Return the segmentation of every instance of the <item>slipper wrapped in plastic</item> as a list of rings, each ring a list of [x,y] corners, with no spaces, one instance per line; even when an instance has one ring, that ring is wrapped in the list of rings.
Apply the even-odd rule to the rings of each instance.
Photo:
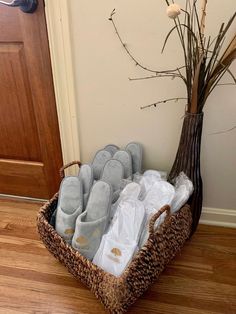
[[[117,201],[113,204],[112,203],[111,212],[111,219],[113,218],[117,210],[119,204],[123,201],[132,199],[136,200],[139,198],[141,191],[141,187],[138,183],[132,182],[130,183],[128,183],[121,192],[119,197]]]
[[[173,213],[179,210],[187,201],[193,192],[193,184],[189,178],[182,172],[176,177],[175,182],[175,195],[173,201],[172,199],[171,208],[171,212]]]
[[[146,211],[146,221],[142,234],[140,238],[139,247],[141,248],[146,242],[149,236],[149,232],[148,228],[149,222],[152,216],[161,208],[165,205],[170,205],[173,199],[175,194],[175,190],[173,186],[169,183],[165,181],[156,181],[156,182],[147,193],[143,201],[144,206]],[[165,219],[166,212],[164,214],[160,216],[160,218],[156,220],[155,227],[157,228],[162,224]]]
[[[138,248],[138,244],[141,231],[143,226],[145,215],[145,211],[143,203],[140,200],[132,200],[122,201],[119,205],[116,213],[111,227],[106,235],[104,235],[102,241],[98,250],[93,260],[93,264],[94,263],[106,271],[111,273],[116,276],[120,276],[128,265]]]

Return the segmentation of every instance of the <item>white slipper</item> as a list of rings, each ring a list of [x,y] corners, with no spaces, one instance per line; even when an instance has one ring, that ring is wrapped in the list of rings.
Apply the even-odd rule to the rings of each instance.
[[[156,182],[164,180],[163,179],[164,176],[165,178],[165,174],[161,172],[154,170],[146,170],[143,175],[135,175],[135,181],[139,183],[141,187],[141,192],[140,199],[143,200],[146,196],[148,192],[153,186]]]
[[[96,153],[91,165],[92,165],[94,178],[95,180],[99,180],[100,178],[102,169],[103,169],[106,162],[112,158],[112,156],[110,152],[106,150],[100,150]]]
[[[112,203],[111,212],[111,219],[114,217],[115,213],[117,210],[119,204],[123,201],[131,199],[136,200],[139,198],[141,191],[141,187],[138,183],[132,182],[128,184],[127,184],[121,192],[119,197],[117,201],[113,204]]]
[[[57,209],[56,217],[55,228],[59,235],[63,238],[69,243],[70,243],[74,233],[75,229],[75,224],[77,217],[81,214],[83,207],[83,197],[82,184],[80,180],[77,176],[70,176],[64,178],[61,183],[59,194]]]
[[[113,159],[115,159],[121,162],[124,168],[124,178],[127,179],[131,179],[132,177],[132,172],[133,174],[132,167],[132,160],[131,155],[128,151],[120,150],[114,154]]]
[[[175,194],[175,190],[173,186],[169,183],[165,181],[158,181],[154,183],[154,184],[151,188],[147,193],[143,202],[146,212],[146,221],[140,240],[139,245],[140,249],[146,242],[149,236],[149,222],[153,214],[157,212],[159,209],[165,205],[171,205],[172,202]],[[163,213],[157,220],[155,224],[156,229],[163,222],[166,216],[166,213]]]
[[[86,209],[82,214],[77,217],[75,231],[72,241],[72,246],[88,259],[92,259],[94,256],[99,246],[102,237],[107,227],[109,221],[112,196],[112,190],[111,186],[107,183],[102,181],[97,181],[93,186],[91,190]]]
[[[131,142],[126,146],[125,150],[130,153],[132,160],[132,165],[133,173],[141,173],[142,171],[142,156],[143,154],[142,147],[139,143]]]
[[[103,238],[100,246],[93,260],[93,264],[94,263],[102,268],[116,276],[120,276],[127,266],[131,260],[137,249],[137,246],[142,229],[144,221],[145,214],[145,210],[142,202],[138,200],[128,200],[120,203],[117,210],[116,214],[114,218],[115,220],[108,232]]]
[[[106,235],[104,235],[101,242],[99,249],[96,254],[93,260],[93,263],[101,268],[117,277],[121,276],[124,271],[127,267],[131,261],[134,255],[138,249],[136,242],[130,242],[129,244],[125,244],[117,242],[110,238]]]
[[[128,199],[123,201],[119,204],[112,223],[112,227],[109,230],[108,235],[115,241],[120,242],[124,244],[134,241],[138,244],[140,236],[141,231],[143,226],[145,214],[145,209],[143,203],[137,199]]]

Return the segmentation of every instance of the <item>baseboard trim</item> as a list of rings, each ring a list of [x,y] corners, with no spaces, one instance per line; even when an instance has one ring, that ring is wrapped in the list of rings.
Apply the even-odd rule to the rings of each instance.
[[[46,199],[34,198],[21,196],[5,194],[1,194],[0,192],[0,200],[4,199],[9,200],[23,201],[30,202],[42,203],[42,202],[44,203],[49,200]]]
[[[232,228],[236,228],[236,208],[235,210],[231,209],[209,208],[204,207],[202,213],[200,221],[200,224],[212,225]]]

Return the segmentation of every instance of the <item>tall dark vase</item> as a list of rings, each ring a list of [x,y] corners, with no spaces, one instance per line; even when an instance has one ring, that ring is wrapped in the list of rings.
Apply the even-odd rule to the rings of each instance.
[[[186,113],[184,118],[180,140],[175,160],[169,175],[169,181],[173,181],[176,176],[182,171],[192,180],[194,188],[194,192],[188,202],[191,208],[192,215],[193,219],[192,228],[192,234],[195,232],[199,221],[202,209],[203,189],[200,167],[200,161],[201,141],[203,122],[203,113],[195,114]]]

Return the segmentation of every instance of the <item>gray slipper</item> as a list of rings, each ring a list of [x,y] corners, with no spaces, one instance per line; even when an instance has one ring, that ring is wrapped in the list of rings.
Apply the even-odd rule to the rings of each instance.
[[[108,183],[112,186],[113,192],[113,198],[112,202],[115,202],[118,198],[120,193],[120,189],[122,181],[123,178],[124,180],[124,168],[121,162],[115,159],[108,160],[104,167],[101,174],[101,180],[102,180]]]
[[[111,153],[112,157],[119,149],[119,147],[113,144],[109,144],[105,146],[104,150],[105,150]]]
[[[125,149],[127,151],[131,154],[132,161],[133,173],[141,173],[142,171],[142,157],[143,153],[142,146],[138,143],[132,142],[128,144]]]
[[[64,238],[66,242],[70,243],[74,233],[75,228],[75,224],[77,217],[81,214],[83,207],[83,197],[82,184],[80,180],[77,176],[69,176],[65,177],[61,183],[57,208],[55,228],[59,235]]]
[[[81,215],[79,215],[76,221],[76,226],[74,235],[72,241],[72,246],[88,259],[92,259],[94,256],[100,244],[102,236],[106,230],[109,221],[110,215],[111,204],[112,196],[112,187],[108,183],[101,181],[97,181],[93,186],[91,190],[86,209]]]
[[[83,207],[86,208],[87,203],[90,191],[93,184],[94,178],[93,173],[93,169],[91,165],[87,164],[83,164],[80,168],[79,174],[78,176],[81,182],[82,182],[83,194]]]
[[[99,180],[100,178],[101,172],[104,167],[105,163],[112,158],[112,156],[110,152],[105,150],[99,150],[96,154],[92,162],[92,165],[94,177],[95,180]]]
[[[132,160],[131,155],[128,151],[120,150],[114,154],[113,159],[119,160],[122,164],[124,168],[124,177],[125,179],[130,178],[132,178]]]

